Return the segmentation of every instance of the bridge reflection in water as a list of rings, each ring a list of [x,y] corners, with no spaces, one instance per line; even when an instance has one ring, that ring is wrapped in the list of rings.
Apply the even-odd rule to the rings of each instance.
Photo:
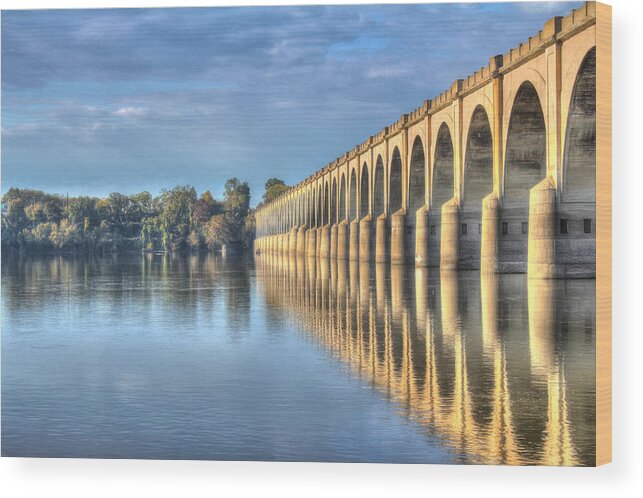
[[[293,320],[304,334],[363,380],[399,406],[399,410],[433,438],[437,437],[462,463],[572,465],[594,465],[595,455],[595,357],[595,280],[529,280],[525,275],[495,274],[484,275],[477,272],[442,273],[425,268],[283,256],[270,256],[256,259],[259,283],[269,307],[283,310],[284,319]]]

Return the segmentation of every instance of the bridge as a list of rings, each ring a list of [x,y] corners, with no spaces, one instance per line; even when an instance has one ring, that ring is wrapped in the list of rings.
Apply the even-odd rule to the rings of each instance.
[[[566,16],[549,19],[541,31],[510,51],[490,58],[488,64],[466,78],[456,80],[450,88],[328,164],[256,212],[255,254],[277,254],[438,267],[445,270],[476,269],[493,273],[527,272],[531,278],[596,277],[596,4],[590,1]]]

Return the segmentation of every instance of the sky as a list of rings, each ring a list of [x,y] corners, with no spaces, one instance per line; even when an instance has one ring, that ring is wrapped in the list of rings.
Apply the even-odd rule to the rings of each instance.
[[[259,201],[267,178],[278,177],[290,184],[296,183],[449,87],[455,79],[463,78],[486,64],[490,56],[507,51],[538,32],[549,17],[567,14],[581,2],[381,5],[278,7],[2,11],[2,154],[2,193],[11,187],[35,188],[54,193],[104,196],[111,192],[134,193],[146,190],[154,194],[182,183],[221,197],[225,180],[235,176],[250,183],[253,205]]]

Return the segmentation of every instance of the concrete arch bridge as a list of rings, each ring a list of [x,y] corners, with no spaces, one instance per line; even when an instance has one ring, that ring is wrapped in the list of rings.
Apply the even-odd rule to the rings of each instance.
[[[539,33],[504,54],[491,57],[487,65],[466,78],[455,81],[448,90],[361,143],[256,212],[255,254],[270,252],[329,258],[413,264],[448,269],[479,269],[492,272],[528,272],[531,278],[595,277],[596,231],[596,9],[592,1],[567,15],[550,19]]]

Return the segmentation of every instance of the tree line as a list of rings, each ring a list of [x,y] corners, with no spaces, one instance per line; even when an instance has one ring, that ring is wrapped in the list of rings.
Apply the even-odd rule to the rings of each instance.
[[[31,189],[10,188],[2,197],[2,251],[79,253],[84,252],[113,252],[136,250],[169,253],[179,251],[220,250],[223,246],[237,250],[250,249],[255,233],[254,211],[250,207],[250,188],[247,182],[232,178],[225,182],[223,200],[215,199],[208,190],[199,196],[193,186],[181,185],[169,190],[164,190],[157,196],[152,196],[149,192],[127,195],[115,192],[104,198],[86,196],[68,197]],[[287,189],[283,181],[272,178],[266,182],[266,189],[260,205],[269,202]]]

